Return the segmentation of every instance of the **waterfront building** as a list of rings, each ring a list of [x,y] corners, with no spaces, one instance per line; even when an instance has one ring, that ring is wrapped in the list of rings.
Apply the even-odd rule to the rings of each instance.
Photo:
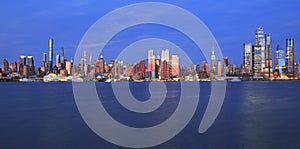
[[[35,69],[33,56],[29,56],[27,57],[28,61],[27,59],[28,62],[27,73],[27,75],[31,76],[35,74]]]
[[[260,49],[261,63],[260,61],[261,66],[260,67],[262,72],[263,70],[263,69],[265,66],[265,37],[264,32],[262,27],[259,27],[256,31],[255,35],[256,43],[255,45],[260,45]]]
[[[155,69],[155,58],[154,53],[152,49],[148,49],[148,71],[154,71]]]
[[[271,34],[266,34],[265,37],[265,66],[263,70],[264,77],[268,79],[269,79],[273,76],[273,72],[272,57],[272,53],[271,38]]]
[[[48,69],[51,70],[52,70],[53,66],[53,39],[50,38],[48,41]]]
[[[174,77],[178,77],[179,75],[179,59],[178,55],[171,55],[171,75]]]
[[[217,67],[217,76],[222,76],[223,75],[222,70],[223,70],[222,67],[222,61],[220,60],[218,60]]]
[[[165,49],[167,50],[162,50],[161,59],[162,62],[165,61],[168,63],[169,63],[169,49]]]
[[[295,59],[294,38],[290,38],[286,39],[286,72],[288,77],[294,77],[295,67],[293,66],[295,66],[294,62],[295,64]]]
[[[279,47],[279,45],[277,45],[275,52],[275,69],[274,74],[275,76],[273,77],[277,78],[281,76],[281,75],[285,70],[285,54],[284,50]]]
[[[9,62],[5,59],[3,59],[2,62],[2,72],[6,73],[7,72],[8,74],[9,70]]]
[[[9,64],[10,73],[11,72],[17,72],[17,62],[13,62]]]
[[[252,72],[252,66],[253,68],[252,63],[252,44],[250,43],[244,43],[244,47],[243,58],[243,65],[245,69],[245,73],[247,74],[251,74]]]
[[[253,75],[256,76],[261,76],[262,72],[262,54],[261,50],[262,50],[260,45],[253,45],[252,48],[252,61],[253,67],[252,65]]]
[[[214,47],[212,48],[211,61],[211,72],[214,76],[216,73],[216,59],[215,58]]]

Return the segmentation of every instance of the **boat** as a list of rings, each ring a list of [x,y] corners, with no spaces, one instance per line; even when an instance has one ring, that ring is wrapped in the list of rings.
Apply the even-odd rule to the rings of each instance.
[[[237,78],[239,77],[235,77],[227,81],[232,82],[241,82],[241,79]]]
[[[29,78],[23,78],[19,79],[19,82],[34,82],[34,80]]]

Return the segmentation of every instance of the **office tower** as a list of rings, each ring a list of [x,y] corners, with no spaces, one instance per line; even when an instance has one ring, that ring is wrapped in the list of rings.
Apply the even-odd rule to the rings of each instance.
[[[262,27],[259,27],[256,31],[255,37],[256,39],[256,45],[260,45],[261,47],[261,55],[260,53],[261,57],[261,67],[259,67],[263,70],[260,71],[263,71],[264,66],[265,68],[265,37],[264,32]]]
[[[52,70],[53,64],[53,39],[50,38],[48,41],[48,69]]]
[[[62,52],[61,59],[61,69],[65,69],[66,64],[65,59],[65,55],[64,48],[61,48]]]
[[[259,45],[253,45],[252,48],[252,65],[253,63],[252,67],[253,75],[256,76],[261,76],[262,70],[262,57],[261,46]]]
[[[286,40],[286,70],[288,77],[294,77],[294,72],[295,66],[294,68],[295,59],[294,42],[294,38],[289,38],[287,39]]]
[[[204,73],[208,72],[206,70],[206,61],[202,61],[202,65],[201,72],[206,72]]]
[[[87,52],[85,50],[83,56],[83,61],[84,61],[83,65],[86,65],[87,63]]]
[[[160,72],[161,60],[159,56],[155,59],[155,78],[159,78],[160,76],[161,70]]]
[[[251,74],[252,70],[251,72],[252,68],[252,52],[251,54],[252,50],[252,44],[250,43],[244,43],[244,51],[243,60],[243,64],[245,68],[245,70],[246,72],[244,73]]]
[[[218,60],[217,67],[217,74],[218,76],[222,76],[222,61],[220,60]]]
[[[213,74],[214,76],[216,72],[216,62],[215,58],[214,47],[212,48],[211,61],[211,71]]]
[[[90,55],[89,62],[90,65],[93,65],[93,60],[92,55]]]
[[[174,77],[178,77],[179,75],[179,59],[178,55],[172,55],[171,58],[171,75]]]
[[[59,69],[61,61],[60,60],[60,55],[58,54],[56,54],[56,67],[58,67]]]
[[[162,63],[161,66],[161,79],[164,80],[168,80],[170,76],[170,71],[168,62],[165,60],[160,63]]]
[[[28,68],[27,69],[28,73],[26,74],[30,75],[34,75],[35,71],[34,62],[33,56],[29,56],[26,58],[28,58],[27,62],[28,60]]]
[[[263,73],[264,73],[264,77],[268,79],[272,77],[273,75],[272,76],[273,72],[272,74],[273,71],[272,66],[272,53],[271,40],[271,36],[270,34],[266,34],[265,37],[265,66],[263,70],[264,70]]]
[[[17,72],[17,62],[14,62],[9,64],[9,68],[11,72]]]
[[[71,72],[72,68],[72,63],[69,61],[66,62],[66,66],[67,74],[70,75],[71,75],[72,71]]]
[[[152,49],[148,49],[148,71],[154,71],[155,69],[155,58],[154,53]]]
[[[169,63],[169,51],[167,48],[166,50],[162,50],[161,59],[162,62],[165,61],[168,63]]]
[[[23,71],[23,68],[26,64],[26,56],[20,56],[20,60],[18,64],[18,68],[17,66],[18,70],[18,71],[21,75]]]
[[[9,62],[5,59],[3,59],[2,62],[2,72],[9,72]]]
[[[283,73],[283,69],[285,68],[285,55],[284,50],[282,50],[279,46],[278,44],[275,51],[275,74],[276,76],[274,77],[278,77]]]
[[[101,54],[100,59],[101,60],[97,60],[95,66],[95,71],[96,75],[101,74],[103,74],[105,71],[105,64],[103,56]]]

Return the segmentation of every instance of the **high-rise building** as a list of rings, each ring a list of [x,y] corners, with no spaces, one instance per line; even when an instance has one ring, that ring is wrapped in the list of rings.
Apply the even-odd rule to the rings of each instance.
[[[169,63],[169,51],[167,48],[166,50],[162,50],[161,59],[162,62],[165,61],[168,63]]]
[[[222,74],[222,61],[220,60],[218,60],[217,67],[217,74],[218,76],[222,76],[223,72]]]
[[[8,72],[9,70],[9,62],[5,59],[3,59],[2,62],[2,72]]]
[[[271,34],[266,34],[265,37],[265,66],[263,70],[264,76],[264,77],[268,79],[272,77],[273,75],[273,70],[272,66],[273,68],[272,61],[272,53],[271,38]]]
[[[244,53],[243,60],[243,64],[245,68],[245,70],[247,74],[251,74],[252,70],[252,44],[250,43],[244,43]]]
[[[33,56],[29,56],[27,57],[28,61],[27,59],[28,63],[28,65],[27,72],[28,70],[28,75],[34,75],[35,71],[34,61]]]
[[[179,75],[179,59],[178,55],[172,55],[171,58],[171,75],[174,77],[178,77]]]
[[[264,32],[262,27],[259,27],[256,31],[255,37],[256,39],[256,45],[260,45],[261,47],[261,55],[260,53],[261,57],[261,67],[259,67],[263,70],[260,71],[263,71],[264,66],[265,68],[265,37]]]
[[[84,61],[83,65],[86,65],[87,63],[87,53],[88,52],[84,51],[84,55],[83,59]]]
[[[294,44],[294,38],[290,38],[286,39],[286,66],[287,76],[290,77],[294,77],[295,69],[294,65],[295,61],[295,57]]]
[[[65,57],[64,48],[60,49],[62,50],[61,61],[61,69],[65,69],[66,64],[65,59]]]
[[[9,68],[11,72],[17,72],[17,62],[14,62],[9,64]]]
[[[155,69],[155,58],[154,53],[152,49],[148,49],[148,71],[154,71]]]
[[[216,62],[214,50],[214,46],[212,49],[211,60],[211,71],[213,74],[214,76],[216,73]]]
[[[279,47],[279,45],[277,45],[275,52],[275,77],[279,77],[283,72],[283,71],[285,68],[285,55],[284,50]]]
[[[262,57],[261,46],[259,45],[253,45],[252,48],[252,62],[253,66],[252,64],[253,75],[256,76],[261,76],[262,72]]]
[[[20,56],[20,60],[18,64],[18,68],[17,66],[18,70],[18,71],[21,75],[22,74],[24,66],[26,66],[26,56]]]
[[[100,59],[101,60],[97,60],[95,66],[95,71],[96,75],[103,74],[105,71],[105,63],[104,58],[101,54]]]
[[[71,75],[72,71],[71,72],[72,68],[72,63],[69,61],[66,62],[66,66],[67,74],[70,75]]]
[[[53,64],[53,39],[50,38],[48,41],[48,69],[52,70]]]
[[[56,67],[58,67],[59,68],[61,63],[60,58],[60,54],[57,53],[56,56]]]

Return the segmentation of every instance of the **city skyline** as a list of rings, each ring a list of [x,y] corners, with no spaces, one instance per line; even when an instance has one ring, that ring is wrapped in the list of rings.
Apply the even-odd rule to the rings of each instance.
[[[105,14],[119,7],[135,3],[133,2],[116,0],[107,2],[89,1],[55,2],[45,1],[41,2],[37,1],[18,2],[18,3],[5,2],[0,16],[5,22],[0,27],[2,30],[0,40],[1,59],[6,58],[10,60],[17,59],[19,55],[31,55],[34,57],[40,57],[40,53],[47,52],[48,48],[45,44],[50,36],[55,40],[54,51],[58,51],[63,47],[68,51],[66,57],[73,57],[77,46],[81,38],[90,25]],[[215,36],[225,56],[231,57],[231,61],[235,64],[240,64],[243,59],[239,56],[243,47],[241,43],[252,41],[254,33],[253,30],[260,26],[264,27],[266,33],[272,33],[272,34],[273,48],[278,44],[282,47],[285,47],[285,38],[292,37],[296,39],[300,39],[299,16],[292,14],[298,14],[297,5],[298,1],[289,0],[287,1],[277,1],[271,3],[267,1],[252,1],[251,3],[242,1],[218,2],[210,1],[206,2],[192,1],[187,2],[179,1],[174,2],[162,1],[179,6],[193,13],[203,21]],[[104,51],[113,50],[112,55],[108,54],[103,54],[109,59],[113,59],[118,43],[123,42],[128,42],[130,35],[125,33],[125,38],[120,38],[111,43],[110,49],[105,49]],[[160,28],[160,36],[173,39],[171,31]],[[143,30],[147,38],[156,28],[154,27],[148,32]],[[189,43],[183,43],[181,46],[187,49],[192,48]],[[142,39],[141,35],[133,33],[135,40]],[[297,41],[295,47],[296,54],[299,53],[297,47]],[[42,61],[38,58],[35,62],[40,64]],[[37,9],[28,9],[29,6]],[[134,31],[139,32],[142,28]],[[180,41],[174,39],[175,43]],[[100,9],[97,5],[102,5]],[[56,56],[56,52],[52,53]],[[298,56],[296,60],[299,61]]]

